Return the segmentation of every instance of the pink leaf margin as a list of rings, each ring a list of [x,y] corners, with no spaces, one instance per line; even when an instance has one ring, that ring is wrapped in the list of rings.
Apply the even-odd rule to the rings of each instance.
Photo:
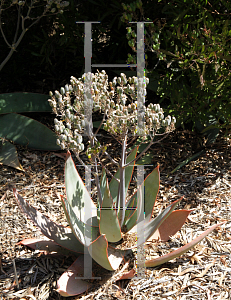
[[[145,263],[145,267],[154,267],[165,263],[183,254],[192,248],[208,235],[210,233],[215,229],[225,223],[227,222],[221,222],[223,223],[216,224],[212,226],[196,238],[189,243],[183,246],[176,250],[171,252],[168,254],[161,256],[161,257],[150,260],[146,260]]]

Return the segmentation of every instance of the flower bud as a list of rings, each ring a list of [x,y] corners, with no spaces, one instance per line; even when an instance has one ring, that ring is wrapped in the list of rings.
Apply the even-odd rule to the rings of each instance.
[[[122,87],[117,86],[117,92],[120,96],[122,93]]]
[[[158,113],[159,118],[163,120],[164,118],[164,114],[161,112]]]
[[[109,97],[111,97],[111,99],[114,95],[114,90],[113,90],[109,92]]]
[[[60,89],[60,92],[63,96],[65,94],[65,90],[62,86]]]
[[[71,115],[70,111],[71,110],[67,109],[65,114],[68,119],[70,119]]]
[[[68,129],[65,128],[63,132],[64,135],[68,136],[69,134]]]
[[[64,150],[66,147],[64,142],[63,141],[60,145],[62,150]]]
[[[53,108],[54,107],[56,107],[56,102],[50,99],[48,101],[50,106]]]
[[[76,149],[78,145],[77,145],[76,141],[72,140],[71,144],[71,148],[75,148]]]
[[[69,92],[69,85],[67,83],[64,88],[65,88],[65,92]]]
[[[71,130],[71,123],[67,123],[66,125],[69,130]]]
[[[60,137],[62,141],[66,141],[67,140],[67,136],[64,134],[63,133]]]
[[[115,104],[113,100],[111,100],[110,105],[113,109],[115,106]]]
[[[126,105],[126,100],[127,99],[123,98],[121,100],[122,105]]]
[[[134,103],[131,104],[131,109],[134,110],[136,109],[136,104]]]
[[[56,98],[60,98],[61,95],[60,94],[56,89],[55,94],[55,96]]]
[[[117,83],[117,77],[114,77],[112,83],[114,85],[118,84]]]
[[[77,130],[79,130],[79,132],[82,128],[80,124],[78,123],[76,126]]]
[[[160,105],[158,104],[154,104],[154,109],[157,113],[160,112]]]
[[[62,133],[63,133],[63,132],[65,128],[65,127],[62,123],[59,128],[59,132]]]
[[[167,126],[166,121],[167,120],[162,120],[162,124],[161,122],[162,126]]]
[[[168,126],[170,126],[171,122],[171,117],[169,114],[165,119],[167,127]]]
[[[78,144],[81,144],[82,142],[82,136],[80,134],[76,140]]]

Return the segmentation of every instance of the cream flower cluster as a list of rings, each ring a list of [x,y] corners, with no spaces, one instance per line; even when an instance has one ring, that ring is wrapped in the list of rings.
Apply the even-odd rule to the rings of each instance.
[[[121,73],[120,77],[115,77],[112,82],[108,82],[108,76],[104,70],[96,73],[84,73],[81,78],[71,77],[70,84],[66,84],[65,87],[61,87],[60,91],[50,92],[51,99],[48,100],[54,112],[57,116],[54,121],[55,125],[55,130],[58,136],[57,143],[64,149],[74,149],[78,152],[84,151],[84,146],[82,137],[87,120],[86,115],[90,110],[99,111],[104,114],[105,118],[103,126],[104,129],[119,139],[124,139],[125,135],[136,136],[139,132],[139,126],[141,126],[143,136],[154,136],[158,130],[162,127],[167,131],[172,130],[176,121],[174,117],[169,116],[165,117],[162,109],[159,104],[154,104],[150,103],[147,107],[145,106],[146,86],[149,82],[149,78],[139,78],[139,81],[135,76],[127,78],[125,74]]]

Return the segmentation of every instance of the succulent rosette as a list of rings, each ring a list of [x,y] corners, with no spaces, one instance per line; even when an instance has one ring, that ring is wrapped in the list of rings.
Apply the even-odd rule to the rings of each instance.
[[[136,99],[136,91],[141,89],[140,99],[146,95],[145,90],[148,80],[139,80],[134,77],[128,78],[123,74],[108,84],[108,78],[104,70],[95,74],[88,73],[77,79],[72,76],[70,84],[51,95],[50,103],[57,117],[54,122],[59,144],[62,149],[68,149],[65,162],[65,182],[66,194],[60,198],[69,226],[65,227],[58,225],[50,220],[30,205],[14,190],[15,195],[22,209],[50,241],[36,241],[41,250],[47,250],[60,252],[87,253],[100,265],[107,270],[116,270],[126,257],[130,249],[118,247],[118,243],[123,241],[125,235],[137,227],[137,241],[132,248],[142,245],[148,240],[159,240],[166,241],[182,227],[191,210],[174,210],[181,199],[173,202],[157,215],[153,215],[154,208],[158,194],[160,181],[159,167],[155,168],[150,174],[139,183],[134,193],[129,195],[129,187],[133,175],[135,163],[148,148],[153,144],[159,130],[169,131],[174,128],[175,118],[169,116],[165,117],[163,111],[158,104],[150,104],[143,109],[142,122],[142,141],[149,139],[149,145],[137,156],[139,145],[128,149],[128,145],[133,143],[138,137],[137,133],[139,129],[139,103]],[[91,102],[90,109],[101,111],[104,115],[101,124],[119,142],[121,149],[121,156],[119,161],[112,159],[105,146],[101,145],[92,129],[92,125],[86,117],[86,106]],[[79,294],[87,290],[91,284],[80,279],[75,279],[83,269],[83,257],[80,256],[68,270],[60,278],[58,282],[58,290],[62,296],[69,296]],[[162,264],[184,253],[193,247],[220,224],[216,224],[186,245],[170,253],[151,260],[144,260],[143,266],[152,267]],[[69,150],[72,150],[81,164],[85,165],[86,170],[94,175],[97,192],[97,199],[93,201],[90,192],[82,180],[77,170]],[[92,169],[81,159],[80,153],[84,151],[83,134],[88,136],[90,142],[86,152]],[[113,175],[102,162],[103,154],[116,165],[117,170]],[[28,245],[34,242],[23,241],[22,243]]]

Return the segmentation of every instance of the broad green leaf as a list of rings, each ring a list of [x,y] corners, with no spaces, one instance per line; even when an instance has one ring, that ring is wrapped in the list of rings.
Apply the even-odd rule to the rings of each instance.
[[[155,218],[150,221],[149,222],[149,218],[146,219],[146,218],[141,222],[137,224],[137,238],[138,236],[137,246],[138,246],[146,242],[147,239],[160,227],[162,223],[171,213],[177,205],[182,199],[183,197],[180,199],[175,201],[166,208]]]
[[[91,217],[96,216],[97,214],[97,209],[88,192],[79,174],[76,169],[75,165],[71,156],[70,152],[68,151],[67,153],[65,165],[65,183],[67,200],[69,204],[72,208],[78,219],[85,223],[87,223],[86,217],[86,211],[88,215],[89,214],[91,213]]]
[[[153,155],[150,153],[148,153],[145,155],[135,163],[138,165],[149,165],[151,164],[153,159]]]
[[[81,219],[78,219],[74,211],[68,201],[63,197],[62,198],[62,203],[65,214],[68,222],[72,230],[72,231],[76,237],[84,246],[88,247],[91,243],[93,241],[98,237],[98,232],[99,228],[94,225],[98,225],[98,223],[96,217],[95,217],[91,219],[92,226],[88,225],[80,220]]]
[[[34,93],[20,92],[18,93],[10,93],[0,94],[0,114],[12,113],[39,112],[52,112],[52,109],[48,102],[49,96],[47,95]]]
[[[8,114],[0,116],[0,125],[1,123],[0,132],[0,137],[5,138],[14,142],[18,144],[40,150],[47,150],[45,151],[54,150],[60,150],[61,148],[56,143],[57,138],[54,132],[53,132],[47,127],[41,123],[30,118],[20,115],[12,113],[13,114]]]
[[[22,171],[24,171],[18,159],[16,147],[7,141],[4,141],[4,142],[0,140],[0,163],[4,164]]]
[[[108,246],[107,238],[103,235],[102,235],[96,239],[88,248],[90,254],[94,260],[104,268],[112,271],[117,269],[122,261],[124,256],[126,252],[121,250],[117,250]]]
[[[159,167],[157,167],[145,178],[144,183],[144,205],[145,217],[146,219],[151,218],[153,210],[159,189],[160,177],[159,171]],[[126,208],[124,226],[125,224],[126,231],[128,231],[137,224],[137,192],[135,192],[131,197],[126,204]]]
[[[144,201],[145,218],[151,218],[156,199],[157,199],[158,192],[159,192],[160,178],[159,166],[158,166],[145,178],[144,185],[145,190],[144,191],[145,196]]]
[[[101,209],[99,225],[101,235],[103,234],[105,235],[107,240],[112,243],[117,242],[122,238],[122,236],[119,221],[117,216],[117,212],[114,208],[113,206],[113,202],[111,197],[108,183],[108,179],[106,182],[106,186],[103,198],[103,201]]]
[[[148,145],[151,140],[151,139],[152,138],[148,137],[144,140],[140,137],[138,138],[137,139],[135,143],[132,147],[129,148],[129,150],[131,150],[137,147],[138,146],[139,146],[137,152],[137,153],[141,153]]]
[[[123,226],[123,231],[127,232],[129,231],[136,225],[137,221],[137,192],[135,192],[135,193],[129,200],[129,205],[126,209],[125,214],[125,218]]]
[[[223,223],[216,224],[211,227],[204,232],[196,238],[189,243],[183,246],[176,250],[171,252],[168,254],[161,256],[161,257],[150,260],[146,260],[145,262],[145,266],[148,267],[155,267],[164,263],[168,262],[168,261],[180,256],[181,255],[188,251],[192,248],[197,244],[216,228],[225,223],[226,222],[221,222]]]
[[[136,211],[137,207],[137,192],[135,192],[130,198],[126,204],[126,208],[125,215],[124,224],[126,224],[127,220],[129,220]],[[137,215],[135,215],[135,218],[137,218]]]
[[[49,219],[38,211],[20,196],[16,190],[17,189],[13,189],[14,194],[19,204],[23,211],[34,223],[41,231],[44,235],[50,239],[51,239],[59,245],[63,247],[72,251],[77,252],[83,253],[84,251],[84,246],[77,240],[75,236],[72,232],[70,228],[58,225]]]
[[[168,241],[170,237],[171,236],[175,235],[181,228],[185,222],[188,216],[192,210],[188,210],[182,209],[184,210],[178,210],[174,211],[164,220],[160,226],[155,232],[148,240],[151,240]]]
[[[57,291],[61,296],[66,297],[73,296],[81,294],[90,289],[90,288],[94,285],[84,280],[79,279],[79,277],[83,277],[84,273],[84,256],[80,255],[75,261],[67,270],[68,271],[64,272],[57,282]],[[75,278],[78,277],[78,279]]]
[[[116,203],[118,192],[119,183],[113,178],[111,179],[109,186],[110,191],[113,201],[113,203]],[[134,164],[125,168],[125,196],[127,193],[127,191],[129,187],[133,171],[134,165]],[[138,147],[137,147],[132,150],[132,151],[128,156],[126,160],[126,163],[128,163],[132,161],[136,156]],[[120,177],[120,171],[119,168],[114,176],[119,179]]]

